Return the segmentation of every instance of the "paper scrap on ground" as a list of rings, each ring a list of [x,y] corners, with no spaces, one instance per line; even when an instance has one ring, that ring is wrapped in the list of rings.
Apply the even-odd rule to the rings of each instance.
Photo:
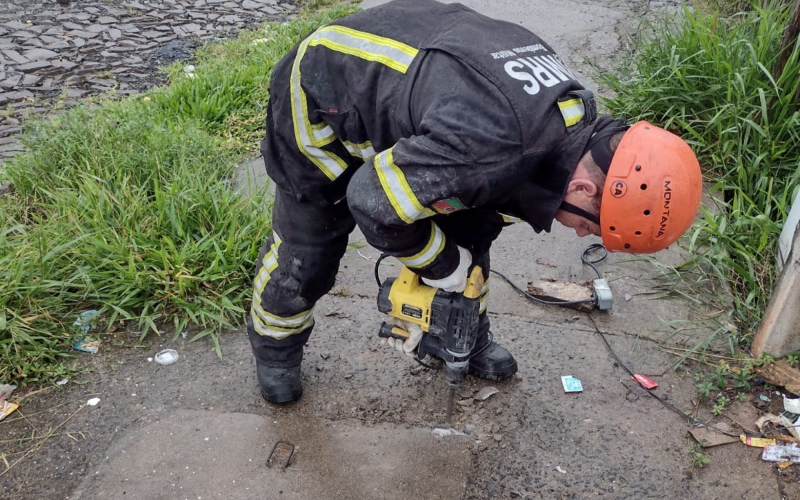
[[[784,394],[783,399],[784,405],[784,409],[789,412],[796,414],[800,414],[800,398],[787,398]]]
[[[568,393],[582,392],[582,385],[580,380],[570,375],[561,377],[563,387],[565,392]]]
[[[739,438],[735,436],[730,436],[723,433],[726,432],[733,434],[734,430],[727,424],[723,422],[714,424],[714,426],[723,432],[719,432],[709,427],[700,427],[692,428],[689,432],[696,441],[704,448],[733,443],[739,441]]]
[[[96,406],[100,401],[100,399],[98,398],[92,398],[87,401],[87,405],[94,406]]]

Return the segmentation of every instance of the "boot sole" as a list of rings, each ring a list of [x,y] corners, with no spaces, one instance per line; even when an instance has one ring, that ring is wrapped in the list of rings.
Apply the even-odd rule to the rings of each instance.
[[[282,391],[270,394],[269,394],[262,389],[261,392],[262,397],[267,401],[274,404],[286,404],[294,402],[300,399],[302,395],[302,389],[295,391]]]
[[[470,365],[469,370],[469,374],[478,378],[487,380],[500,381],[511,378],[518,370],[517,362],[514,360],[513,364],[510,365],[497,372],[494,371],[490,372],[479,369]]]

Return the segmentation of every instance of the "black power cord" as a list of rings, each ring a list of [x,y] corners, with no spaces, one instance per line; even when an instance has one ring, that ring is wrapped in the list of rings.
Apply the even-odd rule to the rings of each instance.
[[[548,305],[554,305],[565,306],[596,302],[595,296],[590,299],[575,301],[548,301],[534,296],[519,287],[506,276],[493,269],[490,272],[498,276],[506,282],[519,293],[523,295],[531,301]],[[589,265],[595,272],[599,279],[603,277],[595,265],[605,259],[608,254],[607,250],[602,243],[595,243],[586,248],[582,254],[581,259],[583,263]],[[596,250],[602,250],[603,252],[601,256],[593,260],[589,260],[589,254]]]

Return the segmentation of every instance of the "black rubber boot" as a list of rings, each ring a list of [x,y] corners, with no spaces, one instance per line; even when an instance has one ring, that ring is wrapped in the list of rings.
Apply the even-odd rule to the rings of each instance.
[[[258,354],[256,372],[262,395],[268,402],[278,404],[287,404],[298,400],[302,395],[301,372],[300,368],[303,352],[303,345],[286,348],[260,348]]]
[[[518,370],[516,361],[509,351],[493,341],[492,335],[488,331],[478,339],[470,357],[469,374],[481,379],[494,380],[504,380],[513,376]],[[444,359],[446,350],[440,342],[439,338],[425,333],[418,349],[418,355],[422,357],[430,355],[439,359]]]

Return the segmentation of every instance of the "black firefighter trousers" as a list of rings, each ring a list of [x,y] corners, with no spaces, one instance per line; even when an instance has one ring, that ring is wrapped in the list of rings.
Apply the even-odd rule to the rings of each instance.
[[[356,226],[345,199],[331,206],[322,207],[307,201],[299,201],[292,195],[276,189],[272,218],[273,232],[261,248],[254,282],[253,301],[247,325],[248,334],[255,357],[271,366],[290,367],[299,365],[302,359],[302,348],[308,340],[314,326],[313,310],[315,303],[333,287],[341,259],[346,251],[349,235]],[[496,213],[489,217],[481,217],[479,210],[465,210],[447,215],[437,215],[432,218],[447,236],[472,253],[474,263],[482,266],[486,282],[481,298],[480,332],[479,339],[488,334],[489,326],[486,310],[488,296],[489,248],[502,229]]]

